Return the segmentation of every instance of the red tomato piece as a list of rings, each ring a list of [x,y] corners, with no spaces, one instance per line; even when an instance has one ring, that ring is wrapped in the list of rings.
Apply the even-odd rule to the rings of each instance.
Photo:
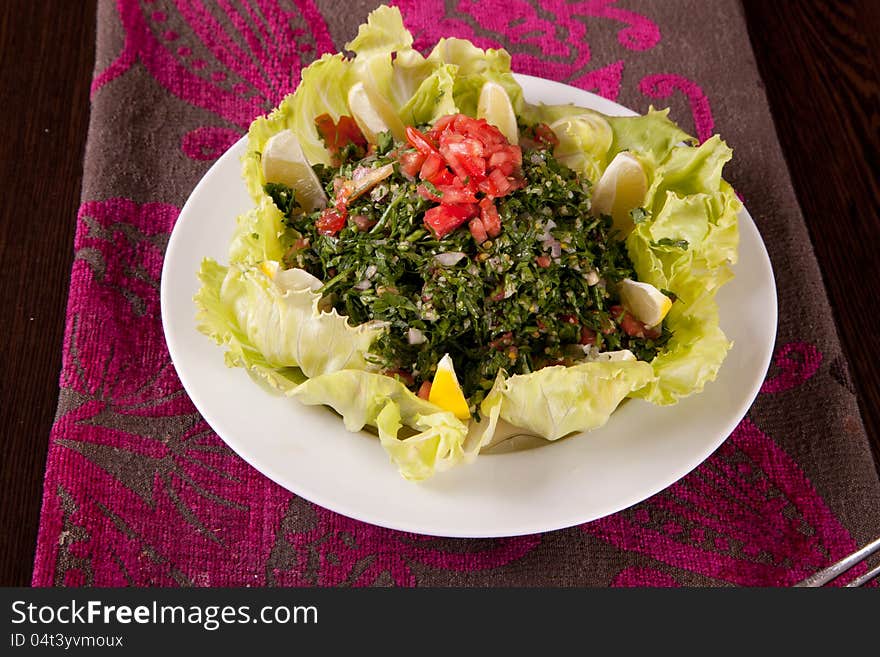
[[[580,339],[579,343],[582,345],[595,345],[597,336],[596,332],[588,327],[584,326],[581,329]]]
[[[481,219],[482,223],[485,228],[488,235],[493,238],[497,237],[501,232],[501,220],[498,212],[492,200],[488,198],[484,198],[479,203],[481,211]]]
[[[450,205],[442,204],[427,210],[424,216],[424,224],[436,234],[439,239],[461,226],[470,218],[476,214],[476,206],[468,205]]]
[[[315,124],[327,148],[335,147],[336,143],[336,125],[330,115],[325,113],[315,118]]]
[[[325,208],[316,222],[316,226],[319,232],[326,235],[335,235],[345,226],[346,220],[346,216],[344,212],[340,212],[335,208]]]
[[[469,221],[468,226],[471,233],[475,241],[480,245],[488,239],[487,231],[481,219],[475,217]]]
[[[462,179],[468,178],[471,182],[480,180],[486,176],[486,163],[484,157],[484,148],[478,139],[468,138],[448,131],[442,134],[440,141],[439,151],[455,174]]]
[[[368,231],[371,228],[377,223],[377,220],[373,219],[366,215],[359,214],[351,217],[352,221],[357,227],[359,231],[364,232]]]
[[[631,337],[644,338],[645,336],[645,325],[633,317],[627,312],[623,314],[623,315],[620,321],[620,325],[624,332]]]
[[[455,185],[459,179],[444,165],[437,174],[425,179],[437,186]]]
[[[424,160],[419,172],[419,175],[421,179],[433,182],[433,178],[439,175],[445,168],[445,163],[442,157],[436,153],[430,153]]]
[[[399,156],[400,170],[405,176],[413,179],[418,176],[423,165],[427,158],[424,154],[417,151],[406,151]]]
[[[383,372],[386,376],[399,378],[406,386],[413,386],[415,382],[413,375],[409,371],[398,368],[390,369]]]
[[[551,147],[554,147],[559,144],[559,139],[546,123],[539,123],[534,128],[534,135],[536,140]]]
[[[420,398],[427,400],[429,399],[432,385],[430,381],[423,381],[417,393]]]
[[[473,192],[469,189],[460,186],[454,185],[436,185],[437,190],[441,193],[441,201],[445,204],[476,204],[477,200]]]
[[[543,268],[547,268],[551,265],[551,260],[549,256],[543,255],[536,258],[536,264]]]
[[[351,116],[341,116],[336,125],[337,141],[337,147],[341,148],[351,143],[361,146],[366,147],[367,141],[357,124]]]
[[[436,149],[433,144],[429,141],[427,137],[415,128],[411,126],[406,126],[406,134],[408,143],[422,153],[427,156],[433,153],[436,153]]]
[[[348,116],[341,116],[338,122],[334,122],[331,116],[325,113],[315,119],[316,126],[332,159],[343,148],[351,143],[366,149],[367,141],[360,129],[352,118]]]
[[[441,202],[441,197],[433,193],[424,185],[419,185],[416,190],[419,195],[427,200],[437,202]]]
[[[490,180],[494,186],[496,191],[495,196],[504,196],[514,189],[513,183],[498,169],[493,169],[489,175]]]

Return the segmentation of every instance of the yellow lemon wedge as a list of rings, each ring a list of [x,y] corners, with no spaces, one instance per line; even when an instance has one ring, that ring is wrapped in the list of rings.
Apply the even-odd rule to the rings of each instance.
[[[467,402],[456,376],[452,360],[447,353],[438,363],[429,396],[429,401],[454,414],[457,418],[465,420],[471,417]]]
[[[495,82],[487,81],[482,86],[478,100],[477,117],[484,119],[490,124],[498,128],[511,144],[518,144],[519,139],[517,121],[508,93],[503,86]]]
[[[597,114],[583,113],[558,119],[548,126],[560,141],[554,149],[554,157],[570,168],[586,174],[589,179],[595,181],[599,172],[598,164],[604,164],[613,140],[613,131],[607,120]]]
[[[608,166],[594,187],[592,199],[593,213],[609,215],[613,218],[613,226],[624,238],[635,227],[629,212],[644,205],[648,184],[644,168],[637,158],[625,151],[617,154]]]
[[[270,137],[262,152],[261,161],[265,182],[286,184],[296,192],[296,200],[306,212],[325,207],[327,202],[327,197],[315,173],[304,154],[299,141],[292,131],[284,130]]]
[[[672,300],[654,286],[648,283],[634,281],[630,279],[623,279],[618,286],[618,290],[622,304],[632,315],[636,319],[642,322],[649,327],[653,327],[659,325],[672,307]]]
[[[395,139],[399,141],[405,141],[405,127],[395,111],[387,101],[362,82],[357,82],[350,88],[347,99],[350,112],[353,118],[369,143],[377,144],[379,134],[390,130]]]

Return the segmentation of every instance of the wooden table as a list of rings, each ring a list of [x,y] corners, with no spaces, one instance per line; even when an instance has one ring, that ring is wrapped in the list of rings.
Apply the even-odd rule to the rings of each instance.
[[[89,86],[94,60],[95,0],[3,0],[0,4],[0,35],[2,107],[0,168],[3,183],[0,228],[0,345],[0,436],[4,456],[0,462],[0,585],[27,585],[30,581],[48,436],[55,410],[75,217],[78,206],[89,111]],[[869,435],[880,470],[880,334],[876,327],[876,291],[880,289],[880,129],[880,3],[876,0],[821,0],[793,2],[743,0],[750,32],[774,116],[779,117],[777,128],[824,277],[845,350],[848,355]]]

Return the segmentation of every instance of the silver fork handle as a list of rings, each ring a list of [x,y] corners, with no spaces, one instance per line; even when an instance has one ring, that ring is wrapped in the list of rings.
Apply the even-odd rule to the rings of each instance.
[[[818,587],[832,580],[880,549],[880,539],[879,537],[859,550],[844,558],[832,565],[822,570],[817,572],[795,585],[797,587]],[[866,579],[860,583],[868,581],[878,574],[875,568],[871,577],[866,577],[872,573],[865,574]],[[861,585],[853,583],[854,587]]]

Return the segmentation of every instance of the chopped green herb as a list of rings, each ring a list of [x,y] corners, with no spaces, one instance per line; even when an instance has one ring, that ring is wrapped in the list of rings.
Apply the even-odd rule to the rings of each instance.
[[[335,236],[322,235],[314,225],[319,213],[309,215],[286,212],[286,224],[307,239],[306,246],[291,252],[286,264],[305,269],[325,282],[321,290],[325,301],[356,324],[376,319],[387,323],[389,329],[374,343],[368,356],[381,371],[406,372],[414,380],[413,389],[432,378],[438,362],[446,352],[452,356],[465,395],[472,405],[481,402],[500,370],[513,374],[529,373],[549,365],[574,363],[586,355],[581,343],[591,343],[602,352],[629,348],[640,360],[652,360],[669,338],[668,330],[655,340],[628,337],[609,310],[620,301],[613,294],[619,280],[636,277],[623,242],[609,237],[612,229],[610,217],[595,218],[590,212],[590,184],[554,158],[550,149],[536,149],[523,151],[524,187],[494,201],[503,225],[500,235],[478,246],[465,226],[438,240],[421,222],[425,211],[436,204],[416,192],[421,183],[433,194],[437,188],[424,181],[410,181],[397,171],[374,190],[348,203],[348,215],[372,227],[362,231],[352,220]],[[358,162],[345,162],[340,168],[316,167],[316,172],[332,199],[335,178],[349,178],[357,166],[379,166],[392,160],[378,153]],[[413,328],[420,339],[411,340]]]

